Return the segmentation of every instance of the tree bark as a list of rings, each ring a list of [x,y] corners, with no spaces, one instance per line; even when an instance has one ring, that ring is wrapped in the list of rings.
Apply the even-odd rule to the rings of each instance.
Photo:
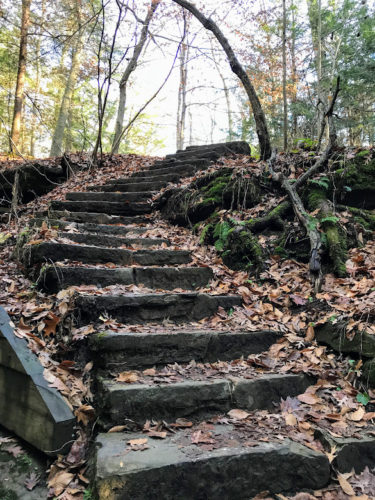
[[[178,96],[177,122],[176,127],[176,142],[177,150],[183,149],[185,136],[186,109],[187,109],[186,101],[187,83],[187,63],[189,50],[187,44],[183,43],[181,46],[180,57],[180,82]]]
[[[287,72],[286,49],[286,30],[287,26],[286,5],[286,0],[283,0],[283,21],[282,44],[282,55],[283,77],[283,141],[284,151],[287,151],[288,145],[288,112],[287,93],[286,86]]]
[[[234,52],[227,39],[216,24],[210,19],[206,17],[192,4],[185,0],[172,0],[177,4],[191,12],[204,27],[213,33],[227,55],[232,71],[236,74],[242,83],[248,96],[252,109],[256,125],[256,130],[259,142],[261,159],[265,160],[269,159],[272,153],[272,149],[268,130],[265,116],[260,102],[254,87],[246,72],[238,60]]]
[[[10,151],[15,153],[18,147],[22,120],[22,112],[24,97],[24,88],[26,73],[27,43],[28,29],[30,25],[30,10],[31,0],[22,0],[22,14],[20,39],[19,56],[15,95],[14,107],[10,143]]]
[[[121,141],[124,117],[125,113],[127,84],[131,75],[137,67],[138,60],[146,42],[150,23],[157,8],[161,0],[152,0],[148,10],[148,12],[144,21],[139,41],[134,48],[133,54],[121,78],[119,86],[119,98],[114,136],[113,139],[111,153],[118,154],[120,142]]]
[[[72,98],[74,90],[77,80],[80,67],[80,58],[83,46],[83,37],[84,33],[82,29],[80,28],[78,33],[76,42],[72,52],[71,65],[64,92],[53,136],[51,148],[50,152],[50,156],[60,156],[63,152],[63,144],[64,134],[69,112]],[[80,23],[80,12],[78,15]]]

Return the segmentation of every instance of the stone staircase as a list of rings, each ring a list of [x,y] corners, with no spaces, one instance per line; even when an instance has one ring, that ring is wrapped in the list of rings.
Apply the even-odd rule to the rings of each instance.
[[[89,341],[97,375],[95,390],[100,432],[96,438],[92,462],[95,478],[95,488],[100,499],[158,500],[177,499],[249,499],[264,489],[274,493],[323,488],[329,480],[330,466],[326,455],[291,441],[263,442],[260,430],[258,442],[251,444],[225,414],[232,409],[277,411],[279,400],[302,393],[314,381],[302,374],[244,374],[236,376],[224,373],[214,376],[168,376],[168,365],[232,360],[265,351],[280,338],[279,333],[268,331],[203,331],[185,325],[216,313],[219,307],[226,309],[242,305],[240,296],[214,295],[196,292],[214,277],[211,268],[192,266],[190,251],[170,248],[168,239],[144,237],[154,222],[150,197],[169,183],[194,174],[227,153],[250,153],[244,142],[189,148],[156,162],[147,170],[94,187],[89,192],[68,194],[65,201],[52,201],[49,214],[49,225],[57,227],[64,242],[44,242],[38,245],[25,245],[23,255],[24,262],[39,273],[38,286],[48,292],[55,292],[73,285],[97,285],[98,289],[111,285],[143,285],[153,290],[135,294],[127,291],[96,293],[78,292],[75,301],[75,320],[78,327],[96,322],[103,313],[129,327],[119,332],[111,330],[93,335]],[[145,375],[133,383],[116,381],[115,377],[127,370],[137,370]],[[132,331],[131,324],[167,324],[156,331]],[[152,432],[152,427],[162,420],[169,435]],[[170,322],[181,324],[181,329],[167,329]],[[121,426],[122,432],[105,432],[114,426]],[[95,263],[109,263],[112,267],[96,267]],[[151,427],[151,432],[142,432],[143,425]],[[41,224],[43,219],[36,219],[35,224]]]

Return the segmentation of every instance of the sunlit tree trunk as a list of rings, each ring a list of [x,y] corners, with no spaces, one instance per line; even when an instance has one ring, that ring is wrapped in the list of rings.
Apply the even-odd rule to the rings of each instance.
[[[118,153],[121,140],[126,104],[126,97],[127,85],[130,77],[136,68],[138,63],[138,60],[146,42],[150,23],[155,12],[161,0],[152,0],[142,27],[140,38],[134,49],[133,54],[121,78],[119,86],[119,98],[115,130],[112,145],[112,153]]]
[[[283,143],[284,151],[286,151],[288,147],[288,114],[287,91],[286,87],[287,83],[287,72],[286,49],[286,31],[287,27],[286,4],[286,0],[282,0],[283,16],[282,44],[282,56],[283,78],[283,133]]]
[[[22,112],[24,97],[24,89],[26,74],[27,44],[28,29],[30,25],[30,10],[31,0],[22,0],[22,13],[21,26],[20,41],[18,65],[14,106],[13,117],[11,130],[10,151],[16,153],[19,143],[22,119]]]
[[[77,80],[80,67],[80,58],[83,46],[83,36],[84,34],[82,29],[80,29],[77,36],[76,42],[73,48],[71,60],[71,64],[65,87],[53,136],[51,148],[50,152],[50,156],[57,156],[63,154],[63,142],[65,129],[71,104],[72,97]]]
[[[178,95],[177,120],[176,129],[176,144],[177,150],[183,149],[184,145],[185,134],[186,114],[187,105],[186,104],[187,82],[188,69],[187,67],[189,52],[187,44],[183,43],[181,47],[179,58],[180,58],[180,81]]]

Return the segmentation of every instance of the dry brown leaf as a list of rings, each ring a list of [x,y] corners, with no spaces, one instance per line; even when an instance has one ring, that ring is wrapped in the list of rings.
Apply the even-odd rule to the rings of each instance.
[[[291,413],[284,413],[284,417],[286,425],[290,426],[294,426],[297,425],[297,420],[295,416]]]
[[[341,487],[345,494],[346,493],[348,495],[355,496],[355,491],[347,480],[345,476],[339,473],[338,474],[338,480]]]
[[[121,372],[116,378],[115,380],[118,382],[129,383],[133,383],[138,381],[138,377],[139,378],[137,373],[133,371],[124,371],[126,372]]]
[[[57,472],[52,478],[48,480],[48,484],[49,488],[53,488],[55,496],[59,495],[63,492],[73,479],[75,475],[64,470],[60,470],[62,471]]]
[[[148,438],[139,438],[137,439],[133,439],[128,441],[127,444],[131,445],[132,446],[138,446],[146,444],[148,442]]]
[[[146,376],[155,376],[156,374],[156,369],[154,368],[149,368],[151,369],[147,369],[143,371],[143,375]]]
[[[109,433],[122,432],[125,428],[126,430],[126,426],[124,425],[117,425],[119,426],[115,426],[109,429],[108,432]]]
[[[309,342],[313,341],[315,337],[315,333],[314,328],[312,325],[309,325],[309,327],[307,329],[305,337],[305,340]]]
[[[229,417],[238,420],[242,420],[247,418],[250,414],[247,412],[243,410],[239,409],[231,409],[227,414]]]
[[[358,422],[363,418],[366,412],[364,408],[363,407],[359,407],[357,411],[348,414],[347,417],[349,419],[353,421]]]
[[[78,422],[82,422],[86,427],[88,425],[89,421],[93,419],[95,415],[95,411],[93,407],[91,405],[85,404],[77,408],[74,413],[77,418]]]

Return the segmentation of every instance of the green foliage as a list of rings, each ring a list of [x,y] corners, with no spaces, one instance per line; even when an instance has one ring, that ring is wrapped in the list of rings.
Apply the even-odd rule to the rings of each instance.
[[[358,402],[364,405],[365,406],[369,403],[370,399],[370,396],[366,393],[358,393],[356,397],[357,402]]]
[[[315,185],[326,190],[328,190],[330,185],[330,180],[326,177],[319,177],[321,178],[317,179],[310,180],[309,184]]]
[[[225,245],[227,241],[228,235],[231,230],[231,226],[228,222],[224,221],[225,222],[221,222],[217,223],[214,229],[213,236],[216,240],[214,245],[215,245],[216,250],[220,251],[220,252],[224,250]]]

